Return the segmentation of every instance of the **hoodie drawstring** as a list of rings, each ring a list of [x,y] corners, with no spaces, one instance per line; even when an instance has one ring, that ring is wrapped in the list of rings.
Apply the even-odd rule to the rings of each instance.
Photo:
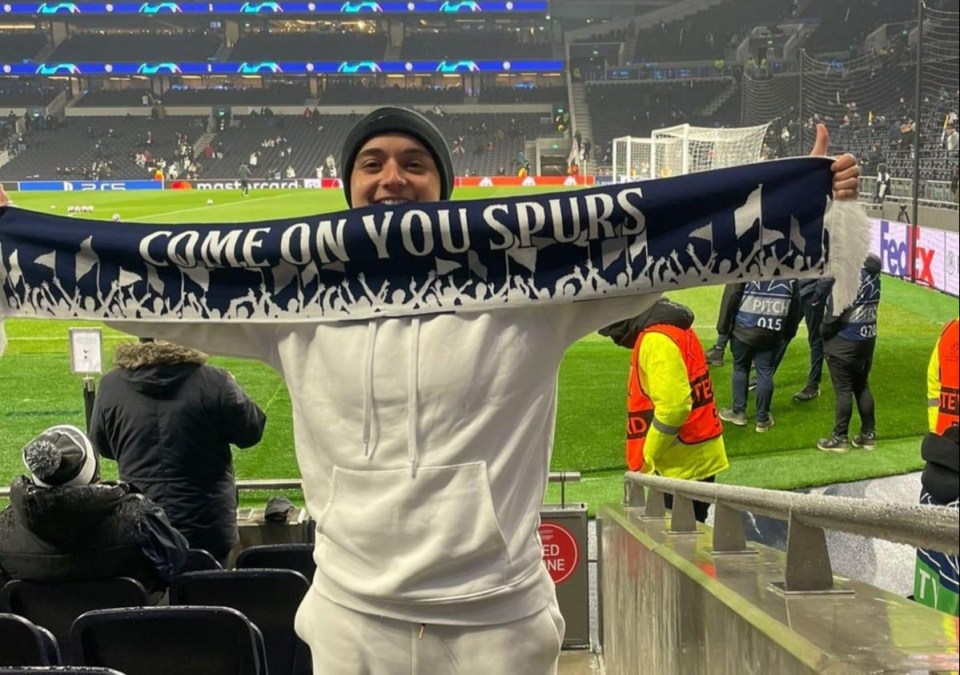
[[[417,395],[418,385],[419,344],[420,330],[420,317],[412,317],[412,332],[409,356],[408,381],[408,456],[411,467],[411,476],[415,478],[419,454],[417,427],[418,419],[418,399]]]
[[[362,440],[364,449],[364,456],[369,458],[370,450],[373,398],[374,349],[378,325],[378,321],[372,320],[367,323],[367,336],[365,354],[365,368],[363,384],[364,388]]]

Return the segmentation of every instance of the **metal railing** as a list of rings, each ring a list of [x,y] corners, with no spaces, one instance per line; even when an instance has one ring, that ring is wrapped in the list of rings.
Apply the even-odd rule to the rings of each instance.
[[[960,555],[960,511],[943,507],[807,494],[679,480],[628,472],[624,484],[624,502],[626,507],[643,508],[642,519],[657,519],[666,517],[664,495],[675,495],[668,532],[672,534],[698,534],[693,505],[694,500],[716,504],[713,530],[713,553],[717,555],[755,553],[747,545],[740,512],[749,512],[788,521],[788,530],[784,592],[832,592],[835,588],[824,528],[939,551],[953,555]]]
[[[302,479],[253,479],[237,481],[237,488],[241,491],[285,490],[302,490]],[[581,476],[580,472],[563,471],[561,472],[551,472],[548,477],[549,482],[560,483],[561,495],[561,503],[565,505],[565,483],[580,482]],[[10,487],[2,487],[0,491],[0,498],[9,498]]]

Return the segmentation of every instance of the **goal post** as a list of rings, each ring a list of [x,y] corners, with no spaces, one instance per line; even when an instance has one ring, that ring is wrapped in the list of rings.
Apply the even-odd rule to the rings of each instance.
[[[649,140],[627,136],[613,139],[613,175],[616,182],[660,178],[740,165],[759,161],[764,140],[770,123],[750,127],[736,128],[720,128],[696,127],[686,124],[654,130]]]

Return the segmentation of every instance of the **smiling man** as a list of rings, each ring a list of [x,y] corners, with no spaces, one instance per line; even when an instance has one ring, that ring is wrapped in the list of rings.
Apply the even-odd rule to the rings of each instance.
[[[415,202],[433,202],[449,199],[453,188],[453,168],[450,153],[441,133],[428,119],[413,111],[400,108],[382,108],[361,120],[350,132],[345,140],[342,164],[346,179],[344,186],[346,201],[352,208],[374,204],[397,205]]]
[[[266,362],[280,373],[290,394],[297,456],[307,509],[316,520],[316,574],[296,618],[296,631],[311,647],[314,673],[404,675],[519,673],[526,675],[555,675],[565,627],[537,533],[554,440],[558,371],[566,348],[605,325],[645,312],[659,298],[659,292],[638,290],[637,294],[573,302],[532,302],[506,308],[499,297],[469,309],[412,313],[401,310],[331,322],[312,320],[307,311],[295,321],[131,322],[116,325],[129,332],[157,336],[213,354],[252,358]],[[355,227],[371,224],[368,233],[379,250],[376,220],[410,212],[450,198],[453,186],[452,159],[440,131],[422,115],[406,109],[380,108],[361,119],[344,140],[343,163],[346,201],[360,212],[349,216]],[[859,170],[850,154],[831,162],[833,198],[856,200]],[[820,126],[814,154],[827,154],[827,130]],[[490,205],[490,216],[507,217],[506,206]],[[630,213],[629,187],[620,211]],[[758,267],[743,273],[748,280],[761,274]],[[504,230],[494,217],[489,229]]]

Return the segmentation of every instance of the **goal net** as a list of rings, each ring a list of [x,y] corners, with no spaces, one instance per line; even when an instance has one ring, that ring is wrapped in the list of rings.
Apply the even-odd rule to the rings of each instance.
[[[653,131],[650,139],[627,137],[615,138],[613,144],[613,159],[614,181],[621,182],[667,177],[757,162],[769,124],[740,128],[718,128],[696,127],[685,124]]]

